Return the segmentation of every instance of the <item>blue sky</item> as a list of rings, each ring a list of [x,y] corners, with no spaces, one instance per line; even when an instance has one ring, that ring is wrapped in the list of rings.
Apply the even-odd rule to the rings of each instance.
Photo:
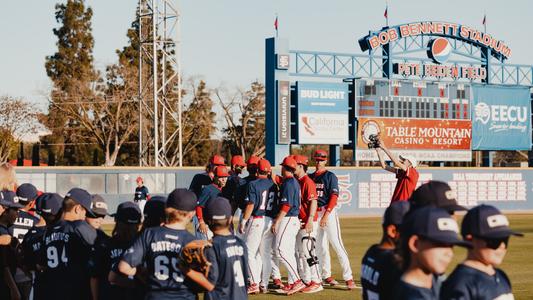
[[[279,16],[280,37],[289,38],[291,49],[361,53],[356,41],[370,30],[380,29],[385,23],[384,17],[385,1],[327,0],[176,0],[182,15],[182,63],[185,76],[202,76],[210,86],[245,87],[254,79],[264,80],[264,38],[274,35],[273,23],[277,12]],[[54,54],[56,39],[51,30],[57,26],[54,16],[55,0],[18,0],[14,1],[3,1],[0,13],[0,23],[2,42],[0,49],[0,93],[24,98],[44,104],[43,94],[51,89],[44,67],[45,56]],[[532,64],[533,28],[533,1],[523,0],[499,1],[461,0],[438,1],[422,0],[389,0],[389,25],[414,21],[429,20],[449,21],[482,29],[483,14],[487,14],[487,31],[498,39],[504,40],[513,50],[509,63]],[[94,56],[97,68],[101,69],[116,61],[115,49],[123,47],[127,41],[125,34],[134,18],[137,0],[85,0],[94,9],[93,32],[95,40]]]

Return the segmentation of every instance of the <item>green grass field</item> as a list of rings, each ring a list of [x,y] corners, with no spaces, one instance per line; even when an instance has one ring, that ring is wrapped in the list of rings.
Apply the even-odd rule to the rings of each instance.
[[[506,271],[512,282],[515,299],[533,299],[533,259],[532,255],[533,247],[533,215],[527,214],[509,215],[512,229],[525,233],[525,238],[511,238],[509,250],[504,262],[501,268]],[[350,257],[354,277],[358,282],[360,271],[360,261],[365,251],[370,245],[379,241],[381,234],[380,218],[343,218],[341,221],[343,240]],[[327,288],[322,292],[314,294],[299,294],[291,296],[292,299],[318,299],[322,300],[331,299],[361,299],[361,290],[350,291],[340,288]],[[334,276],[337,280],[342,279],[340,271],[340,267],[334,251],[331,250],[333,271]],[[452,271],[455,265],[465,257],[465,250],[459,248],[455,248],[454,262],[449,267],[448,272]],[[250,299],[258,300],[269,299],[288,296],[283,295],[269,294],[251,296]]]

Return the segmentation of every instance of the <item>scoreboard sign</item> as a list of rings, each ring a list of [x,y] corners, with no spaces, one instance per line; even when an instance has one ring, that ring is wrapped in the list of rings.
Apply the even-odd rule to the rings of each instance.
[[[472,124],[470,120],[430,119],[380,118],[358,118],[358,130],[356,156],[356,160],[378,160],[375,149],[368,149],[369,136],[372,134],[378,134],[383,142],[393,153],[409,155],[415,156],[419,161],[472,161],[471,150]]]
[[[331,145],[348,144],[349,140],[348,101],[348,85],[343,83],[334,83],[302,82],[298,81],[296,86],[298,101],[297,99],[298,121],[298,144],[327,144]]]

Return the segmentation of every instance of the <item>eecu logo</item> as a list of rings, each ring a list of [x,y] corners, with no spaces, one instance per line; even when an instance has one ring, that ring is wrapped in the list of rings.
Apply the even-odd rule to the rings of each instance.
[[[435,63],[440,64],[445,63],[448,59],[452,51],[451,45],[447,39],[441,37],[431,40],[428,45],[428,57],[432,59]]]
[[[485,125],[490,121],[493,122],[511,122],[526,123],[528,120],[528,110],[526,106],[519,106],[497,105],[489,105],[483,102],[478,102],[475,107],[475,120],[480,122]]]

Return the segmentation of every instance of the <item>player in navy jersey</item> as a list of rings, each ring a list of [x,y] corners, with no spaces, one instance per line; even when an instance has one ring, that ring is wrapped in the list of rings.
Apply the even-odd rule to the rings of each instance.
[[[198,198],[199,198],[203,188],[208,185],[212,184],[214,177],[214,169],[218,166],[225,166],[225,161],[223,157],[219,155],[214,155],[210,160],[208,165],[207,165],[204,173],[200,173],[195,175],[192,180],[190,185],[189,190],[193,191]]]
[[[317,235],[317,251],[321,268],[322,278],[327,285],[334,286],[339,283],[332,277],[331,268],[331,260],[329,250],[330,243],[336,253],[340,263],[342,270],[343,277],[349,289],[355,289],[349,258],[341,237],[340,224],[337,211],[337,202],[339,191],[338,179],[336,175],[326,169],[327,161],[327,152],[323,150],[317,150],[314,155],[314,159],[316,164],[316,171],[308,176],[315,182],[318,196],[318,207],[319,227]]]
[[[383,231],[381,243],[372,245],[366,252],[361,263],[361,273],[362,295],[364,300],[388,300],[392,299],[394,290],[392,289],[398,281],[401,275],[401,271],[395,261],[394,257],[396,244],[399,239],[399,228],[405,215],[409,209],[409,202],[394,202],[386,210],[383,217],[382,227]]]
[[[179,255],[182,248],[191,241],[195,240],[194,236],[185,229],[194,215],[197,202],[195,194],[185,189],[177,189],[169,194],[166,204],[166,220],[164,226],[145,229],[129,249],[123,255],[118,267],[118,271],[127,276],[136,276],[138,266],[145,265],[148,274],[146,299],[196,299],[196,294],[193,290],[193,284],[191,277],[203,279],[197,283],[203,286],[208,281],[201,273],[191,270],[179,270]]]
[[[222,190],[226,185],[229,174],[225,166],[219,166],[214,169],[214,175],[215,175],[213,183],[204,187],[198,199],[198,204],[196,210],[196,217],[194,220],[194,224],[196,231],[196,236],[197,238],[206,240],[211,238],[212,234],[209,230],[203,219],[203,208],[209,199],[218,197],[222,195]]]
[[[240,177],[242,173],[244,167],[246,167],[246,163],[244,162],[244,158],[240,155],[234,155],[231,160],[231,170],[230,175],[225,186],[222,191],[223,196],[231,202],[233,214],[237,210],[238,206],[237,199],[237,192],[239,187],[244,183],[244,179]]]
[[[96,238],[96,230],[85,221],[86,215],[94,216],[91,210],[91,195],[83,189],[73,188],[66,194],[62,204],[62,219],[46,230],[41,249],[39,265],[43,269],[42,294],[42,299],[91,299],[88,269],[91,252]]]
[[[224,198],[216,198],[208,201],[205,208],[205,217],[210,229],[214,234],[212,241],[213,247],[208,249],[206,254],[207,258],[212,264],[209,271],[208,280],[214,285],[214,289],[205,293],[204,300],[239,300],[248,299],[247,292],[246,278],[248,277],[247,268],[247,252],[245,243],[239,238],[232,234],[229,229],[232,219],[232,208],[228,200]]]
[[[497,208],[487,205],[480,205],[469,210],[463,220],[461,231],[463,238],[472,243],[472,248],[468,249],[467,259],[457,266],[443,284],[440,293],[440,299],[447,300],[473,300],[514,299],[510,281],[505,272],[496,267],[502,263],[508,248],[510,235],[523,236],[523,234],[512,231],[509,227],[509,220]]]
[[[18,203],[18,199],[15,192],[5,190],[0,192],[0,299],[20,299],[21,296],[14,279],[17,265],[16,249],[18,245],[18,240],[12,237],[8,229],[15,221],[18,215],[18,210],[23,206]]]
[[[36,199],[35,210],[40,215],[42,221],[30,229],[25,236],[21,245],[22,255],[22,260],[23,268],[33,274],[33,291],[32,289],[33,299],[42,299],[41,289],[42,281],[42,273],[37,268],[38,260],[43,239],[47,228],[51,228],[60,219],[60,215],[63,199],[59,194],[53,193],[44,193]]]
[[[142,211],[143,215],[143,221],[142,225],[141,230],[142,231],[148,228],[161,226],[165,220],[165,215],[166,197],[160,196],[154,196],[147,203]]]
[[[247,247],[250,278],[246,278],[250,283],[249,294],[259,293],[259,283],[261,282],[262,260],[262,256],[260,252],[262,239],[265,229],[265,211],[269,205],[272,206],[276,191],[274,182],[267,177],[271,171],[271,165],[269,161],[265,159],[261,159],[258,163],[258,174],[257,178],[249,183],[247,193],[245,199],[247,205],[243,213],[239,228],[239,233],[242,234]]]
[[[248,176],[244,177],[242,183],[238,189],[236,195],[238,207],[241,211],[241,217],[247,203],[246,203],[245,199],[249,183],[257,178],[257,165],[260,159],[259,157],[255,156],[250,156],[247,162],[247,166]]]
[[[400,279],[394,288],[394,292],[393,299],[401,300],[408,299],[416,300],[421,299],[425,300],[438,299],[439,293],[439,286],[437,283],[437,276],[444,273],[446,269],[453,257],[453,251],[452,247],[455,245],[464,246],[469,246],[469,244],[459,239],[457,222],[450,216],[448,212],[440,208],[425,207],[416,210],[406,215],[401,227],[399,252],[401,256],[401,261],[403,273]]]
[[[115,227],[113,228],[112,235],[105,248],[96,249],[98,260],[95,261],[95,270],[94,274],[99,278],[99,291],[97,299],[108,299],[112,300],[129,299],[143,299],[144,295],[141,282],[134,278],[129,278],[123,275],[118,272],[118,264],[124,252],[130,247],[137,236],[140,227],[141,217],[141,213],[139,208],[134,202],[123,202],[118,206],[117,211],[113,216],[115,220]]]
[[[300,202],[301,196],[300,191],[300,187],[296,178],[294,178],[294,173],[297,167],[297,163],[292,157],[288,156],[282,162],[282,168],[283,182],[281,188],[279,201],[280,209],[278,214],[272,225],[271,230],[276,236],[276,247],[275,252],[281,262],[286,268],[288,272],[288,283],[289,287],[286,292],[289,295],[299,292],[306,288],[298,273],[298,269],[296,259],[296,237],[300,228],[300,222],[298,218],[300,207]]]
[[[135,189],[134,199],[135,203],[139,206],[140,210],[143,211],[145,204],[146,206],[147,201],[151,199],[148,188],[144,185],[144,181],[142,177],[141,178],[140,176],[136,178],[137,187]]]

